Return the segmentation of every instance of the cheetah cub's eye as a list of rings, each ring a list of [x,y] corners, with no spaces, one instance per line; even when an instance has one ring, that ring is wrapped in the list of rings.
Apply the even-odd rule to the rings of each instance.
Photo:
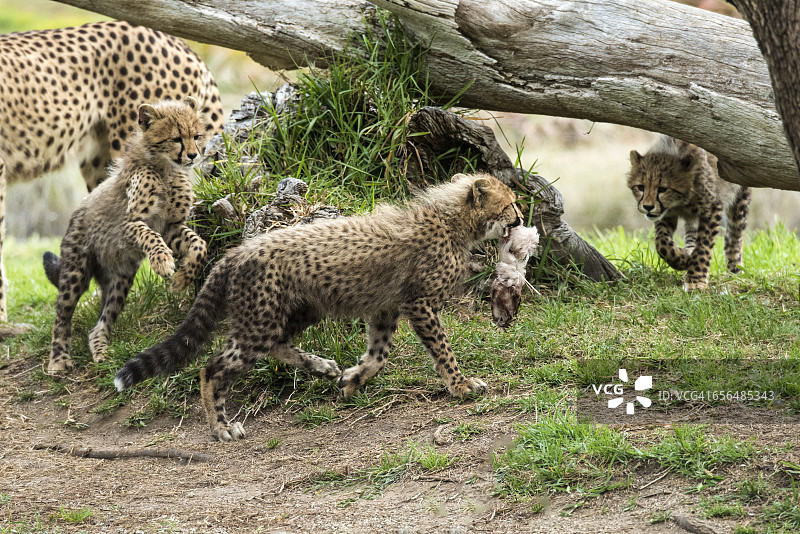
[[[657,190],[658,193],[662,193],[666,192],[668,188],[666,187],[660,186],[662,187],[658,187]]]
[[[182,142],[182,138],[180,137],[176,137],[172,139],[174,141],[172,142],[178,143]]]
[[[199,135],[195,135],[193,138],[195,141],[199,140],[200,136]]]
[[[635,186],[635,189],[641,192],[644,192],[645,188],[645,186],[640,184]]]

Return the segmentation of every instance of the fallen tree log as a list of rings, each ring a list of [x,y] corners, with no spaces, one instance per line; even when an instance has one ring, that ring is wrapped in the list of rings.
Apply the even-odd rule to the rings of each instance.
[[[462,105],[488,110],[555,115],[622,124],[665,133],[699,145],[718,156],[721,173],[726,180],[750,186],[800,190],[800,176],[775,107],[767,67],[747,23],[666,0],[569,0],[374,0],[374,4],[356,0],[281,0],[255,2],[251,0],[59,0],[64,3],[160,29],[187,38],[243,50],[269,68],[286,69],[321,61],[335,52],[360,53],[358,42],[347,37],[377,24],[375,5],[395,13],[414,39],[428,46],[428,77],[436,90],[449,97],[468,87],[461,101]]]

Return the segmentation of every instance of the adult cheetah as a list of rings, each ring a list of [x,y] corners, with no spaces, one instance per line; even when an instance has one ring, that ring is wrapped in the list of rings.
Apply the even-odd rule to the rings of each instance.
[[[71,28],[13,33],[0,36],[0,181],[0,321],[5,321],[7,285],[3,275],[2,256],[6,184],[29,180],[63,166],[66,162],[77,159],[88,189],[93,190],[107,175],[107,165],[122,152],[125,141],[136,124],[139,104],[165,99],[178,99],[192,95],[199,103],[210,133],[221,130],[224,118],[217,86],[206,65],[183,41],[160,32],[120,21],[94,23]]]

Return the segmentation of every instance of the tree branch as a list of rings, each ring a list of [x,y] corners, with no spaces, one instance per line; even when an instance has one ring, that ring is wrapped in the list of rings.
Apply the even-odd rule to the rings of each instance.
[[[52,450],[74,456],[86,458],[109,459],[129,458],[138,457],[150,457],[176,459],[182,463],[195,462],[207,462],[213,460],[213,456],[205,454],[175,449],[158,450],[156,449],[132,450],[95,450],[91,448],[78,448],[64,444],[51,445],[37,444],[33,446],[33,450]]]

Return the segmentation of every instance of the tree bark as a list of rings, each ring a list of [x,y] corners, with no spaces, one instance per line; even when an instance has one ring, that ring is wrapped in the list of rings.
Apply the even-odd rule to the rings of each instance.
[[[374,0],[374,4],[397,15],[414,39],[428,46],[428,77],[437,91],[450,96],[466,88],[461,104],[488,110],[546,114],[617,123],[665,133],[701,146],[719,157],[722,178],[748,186],[800,190],[800,175],[775,107],[767,68],[747,23],[666,0]],[[243,50],[268,67],[284,69],[326,59],[332,52],[359,53],[357,40],[348,39],[348,34],[364,32],[364,18],[368,26],[377,27],[374,5],[356,0],[66,0],[58,1],[160,29],[183,37]]]
[[[800,168],[800,3],[796,0],[731,0],[743,16],[748,20],[769,68],[777,108],[783,120],[784,127],[798,168]]]

